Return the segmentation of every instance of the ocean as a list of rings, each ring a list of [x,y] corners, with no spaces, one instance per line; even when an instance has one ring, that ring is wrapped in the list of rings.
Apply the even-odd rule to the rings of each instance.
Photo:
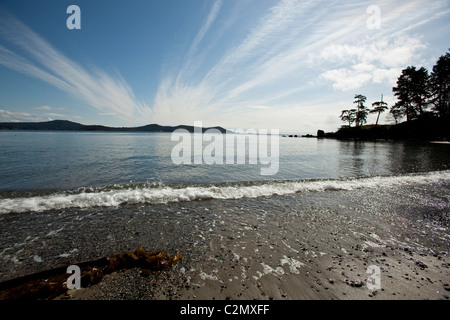
[[[247,142],[245,163],[228,163],[224,160],[222,164],[191,163],[187,164],[175,164],[171,157],[172,153],[178,142],[172,141],[170,133],[35,132],[0,131],[0,213],[41,211],[50,209],[81,208],[100,206],[115,206],[132,203],[147,204],[166,203],[207,199],[232,199],[298,192],[362,188],[375,184],[400,184],[404,181],[448,179],[450,164],[450,145],[433,143],[370,141],[342,141],[327,139],[279,137],[278,157],[273,159],[277,166],[276,174],[261,176],[261,168],[269,166],[257,161],[251,162],[249,156],[251,146]],[[224,145],[223,158],[228,146]]]
[[[85,290],[71,290],[65,299],[178,299],[201,300],[220,299],[447,299],[448,271],[450,192],[450,145],[445,143],[385,141],[343,141],[328,139],[279,137],[277,151],[273,148],[275,140],[266,148],[272,157],[270,163],[248,145],[246,162],[226,161],[228,146],[224,144],[222,152],[216,149],[214,156],[223,156],[224,161],[208,165],[192,152],[189,164],[176,164],[172,154],[179,142],[167,133],[139,133],[2,131],[0,138],[0,284],[22,276],[110,256],[140,248],[181,254],[183,258],[175,267],[155,277],[145,278],[132,270],[105,277],[99,285]],[[381,284],[377,291],[368,290],[368,270],[380,270]],[[262,169],[271,166],[277,169],[273,175],[261,175]],[[203,141],[203,153],[208,150],[209,141]]]

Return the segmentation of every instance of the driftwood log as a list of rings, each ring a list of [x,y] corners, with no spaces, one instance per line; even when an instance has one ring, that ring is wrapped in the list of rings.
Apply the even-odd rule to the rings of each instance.
[[[179,253],[173,256],[160,250],[154,251],[145,251],[141,248],[137,250],[118,254],[105,258],[75,264],[80,268],[81,273],[80,278],[82,288],[99,283],[105,275],[119,271],[134,268],[140,268],[142,276],[148,276],[156,272],[169,268],[175,265],[183,256]],[[64,293],[68,290],[67,281],[70,275],[66,270],[69,265],[28,275],[0,283],[0,300],[17,299],[52,299]]]

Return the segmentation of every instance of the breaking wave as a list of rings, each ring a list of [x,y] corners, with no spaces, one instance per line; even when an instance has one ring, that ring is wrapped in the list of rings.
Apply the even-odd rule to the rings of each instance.
[[[39,212],[49,210],[58,210],[72,208],[113,207],[128,204],[162,204],[210,199],[231,199],[250,198],[289,194],[303,192],[319,192],[337,190],[353,190],[357,189],[399,186],[409,184],[435,183],[444,180],[450,180],[450,170],[426,173],[391,176],[376,176],[359,178],[296,180],[234,183],[211,185],[172,185],[161,183],[145,183],[96,187],[42,194],[30,194],[26,196],[4,194],[0,199],[0,214],[27,212]]]

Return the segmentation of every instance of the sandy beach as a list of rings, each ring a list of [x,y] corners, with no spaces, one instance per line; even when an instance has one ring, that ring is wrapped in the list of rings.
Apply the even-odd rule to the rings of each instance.
[[[227,300],[399,300],[446,300],[450,296],[448,251],[449,247],[448,219],[450,182],[445,181],[440,183],[388,188],[370,188],[348,191],[307,192],[288,195],[235,200],[211,200],[148,206],[124,206],[117,208],[92,208],[84,210],[69,209],[59,212],[27,213],[2,216],[2,281],[38,271],[112,255],[142,247],[147,250],[161,249],[172,254],[180,253],[183,257],[174,267],[148,277],[142,276],[137,268],[106,275],[99,284],[67,292],[55,299],[86,300]],[[378,287],[369,289],[368,280],[372,273],[367,273],[369,266],[378,267],[380,272]]]

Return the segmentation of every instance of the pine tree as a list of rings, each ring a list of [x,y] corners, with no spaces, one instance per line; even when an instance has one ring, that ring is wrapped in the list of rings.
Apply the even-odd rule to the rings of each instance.
[[[381,97],[381,101],[374,102],[372,105],[373,109],[368,112],[373,113],[377,113],[378,115],[377,114],[376,126],[378,125],[380,114],[384,112],[388,109],[387,104],[388,103],[383,102],[383,94]]]
[[[398,107],[402,109],[407,118],[407,121],[417,118],[424,115],[424,112],[429,102],[428,100],[430,96],[429,85],[429,81],[430,77],[427,70],[422,66],[418,71],[413,65],[403,70],[397,82],[397,86],[392,89],[399,102]]]
[[[356,123],[357,128],[367,122],[367,119],[368,111],[364,104],[367,98],[365,96],[358,94],[359,95],[355,95],[354,102],[357,106],[356,113],[356,119],[355,121]]]
[[[437,62],[432,71],[429,84],[431,96],[430,100],[433,105],[433,110],[436,111],[439,117],[450,117],[450,54],[448,51],[446,55],[442,55]]]

